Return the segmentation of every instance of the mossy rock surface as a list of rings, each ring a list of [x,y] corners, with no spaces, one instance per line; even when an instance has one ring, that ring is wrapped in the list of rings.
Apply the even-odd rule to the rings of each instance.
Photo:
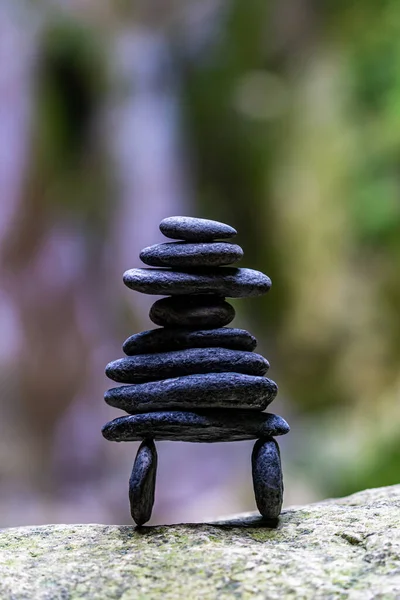
[[[81,525],[54,525],[8,529],[0,531],[0,599],[64,600],[87,599],[95,600],[194,599],[284,599],[400,599],[400,485],[365,491],[346,498],[292,508],[283,512],[277,529],[266,528],[255,515],[243,515],[232,521],[204,524],[146,527],[139,530],[129,526]]]

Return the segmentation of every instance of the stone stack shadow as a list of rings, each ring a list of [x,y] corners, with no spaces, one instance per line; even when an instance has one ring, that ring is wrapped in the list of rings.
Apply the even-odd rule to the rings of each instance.
[[[226,297],[238,298],[265,294],[272,284],[267,276],[255,270],[228,266],[242,258],[244,252],[238,245],[224,241],[235,236],[236,232],[232,227],[215,221],[185,217],[171,217],[161,221],[160,228],[164,236],[177,241],[149,246],[140,253],[141,261],[152,268],[138,268],[127,271],[123,278],[127,287],[142,293],[168,296],[153,303],[149,314],[151,321],[161,327],[130,336],[122,347],[126,357],[107,364],[106,373],[109,378],[124,385],[107,390],[105,402],[130,414],[106,423],[101,433],[110,441],[142,441],[137,454],[129,483],[129,494],[132,517],[139,526],[150,520],[154,499],[157,463],[157,453],[154,440],[169,440],[193,442],[226,442],[257,439],[252,455],[252,468],[255,497],[259,512],[267,519],[277,519],[282,506],[283,488],[279,448],[274,437],[288,433],[289,427],[281,417],[264,411],[277,395],[276,383],[265,376],[269,366],[268,361],[254,351],[257,343],[255,337],[245,330],[227,327],[235,316],[235,309],[225,301]]]

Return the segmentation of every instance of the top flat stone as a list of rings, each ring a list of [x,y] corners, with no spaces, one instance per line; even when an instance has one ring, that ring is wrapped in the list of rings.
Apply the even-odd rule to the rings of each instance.
[[[138,292],[154,295],[216,294],[221,296],[235,298],[259,296],[265,294],[271,288],[271,279],[266,275],[253,269],[229,267],[212,268],[192,270],[186,272],[166,269],[137,268],[126,271],[123,276],[123,280],[126,286]]]
[[[182,216],[174,216],[163,219],[160,224],[160,230],[165,236],[171,239],[182,240],[192,242],[210,242],[219,239],[226,239],[234,237],[237,233],[235,229],[228,225],[220,222],[206,219],[197,218]]]

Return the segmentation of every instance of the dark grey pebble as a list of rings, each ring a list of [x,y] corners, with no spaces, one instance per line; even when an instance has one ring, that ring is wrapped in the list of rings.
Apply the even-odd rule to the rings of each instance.
[[[110,405],[123,410],[131,414],[160,410],[187,410],[201,408],[242,408],[256,410],[264,410],[277,394],[277,384],[266,377],[248,375],[236,373],[209,373],[191,375],[158,381],[117,387],[107,391],[104,396],[105,401]]]
[[[163,440],[193,442],[227,442],[254,439],[256,438],[283,435],[289,432],[289,427],[285,420],[279,416],[272,414],[255,412],[244,410],[227,410],[221,411],[213,410],[209,411],[183,412],[179,411],[157,412],[120,417],[106,424],[102,430],[103,436],[109,441],[136,441],[148,437],[158,440]]]
[[[119,359],[109,363],[106,368],[106,374],[110,379],[122,383],[140,383],[179,377],[193,374],[216,373],[241,373],[258,376],[264,375],[269,367],[268,361],[258,353],[220,348],[192,348],[188,349],[161,353],[138,355],[132,357]],[[201,388],[206,387],[203,381]]]
[[[253,482],[256,504],[262,516],[268,519],[274,519],[278,517],[281,511],[283,499],[283,484],[280,455],[279,447],[276,441],[272,439],[259,439],[255,444],[252,454],[252,468]]]
[[[181,216],[173,216],[162,220],[159,227],[162,233],[167,237],[172,239],[189,241],[190,242],[209,242],[218,239],[226,239],[234,237],[237,233],[234,228],[226,224],[216,221],[206,219]]]
[[[123,347],[124,353],[129,356],[134,355],[169,351],[188,348],[220,347],[241,350],[253,351],[257,344],[257,339],[246,330],[228,327],[224,328],[201,330],[193,330],[185,328],[178,328],[172,329],[159,328],[138,333],[131,336],[124,342]]]
[[[129,495],[131,515],[134,520],[139,526],[144,524],[150,519],[154,502],[155,489],[157,465],[157,452],[153,439],[147,439],[142,442],[137,453],[129,483]]]
[[[149,316],[152,322],[158,325],[166,327],[177,327],[208,328],[222,327],[230,323],[235,318],[235,309],[230,304],[226,302],[219,296],[203,294],[204,295],[194,295],[169,297],[158,300],[152,306],[150,310]]]
[[[268,292],[271,286],[271,281],[269,277],[261,272],[245,268],[222,267],[216,268],[193,270],[189,272],[174,271],[166,269],[135,268],[124,272],[123,281],[128,287],[139,292],[156,295],[179,295],[213,293],[225,297],[243,297],[258,296]]]
[[[191,267],[217,267],[232,264],[240,260],[243,256],[243,249],[239,245],[223,242],[205,243],[171,242],[169,243],[157,244],[143,249],[140,254],[140,259],[147,265],[155,267],[176,267],[180,268]]]

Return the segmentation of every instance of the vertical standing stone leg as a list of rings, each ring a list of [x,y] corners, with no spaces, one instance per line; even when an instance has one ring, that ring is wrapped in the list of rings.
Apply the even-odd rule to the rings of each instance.
[[[281,510],[283,498],[283,483],[279,447],[276,441],[272,438],[257,440],[253,449],[252,456],[252,468],[253,482],[256,504],[262,516],[268,519],[276,519],[279,515]]]
[[[154,502],[157,465],[157,452],[153,439],[147,439],[142,442],[138,450],[129,482],[129,495],[131,515],[135,522],[140,526],[147,522],[151,517],[152,509]]]

